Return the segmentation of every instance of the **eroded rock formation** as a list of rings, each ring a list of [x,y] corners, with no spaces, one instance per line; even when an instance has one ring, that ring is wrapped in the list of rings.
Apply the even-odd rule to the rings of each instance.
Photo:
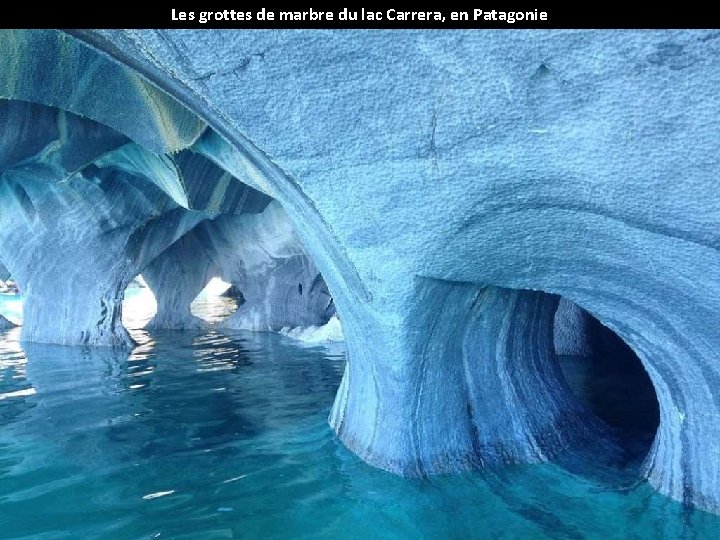
[[[122,297],[126,287],[146,261],[143,257],[133,258],[134,242],[144,241],[143,255],[150,255],[164,244],[192,224],[193,219],[178,218],[171,211],[165,217],[153,217],[167,209],[167,198],[158,193],[155,198],[141,197],[132,178],[110,175],[105,178],[88,179],[77,176],[59,186],[27,179],[21,183],[3,182],[0,195],[3,199],[15,201],[22,197],[35,216],[26,222],[20,221],[27,216],[19,206],[13,206],[14,212],[3,212],[0,223],[6,234],[2,235],[3,251],[23,291],[24,299],[23,340],[65,344],[121,345],[131,343],[120,322]],[[152,220],[162,221],[162,226],[147,227]],[[14,227],[4,221],[5,216],[14,222]]]
[[[0,219],[0,254],[20,286],[24,297],[23,340],[63,344],[128,345],[132,342],[120,322],[122,296],[129,281],[156,255],[198,221],[198,216],[182,210],[166,193],[144,177],[131,173],[132,162],[122,167],[107,167],[107,155],[129,143],[124,137],[96,123],[50,108],[4,100],[0,105],[8,122],[21,136],[10,152],[4,154],[0,198],[4,207]],[[37,126],[25,138],[20,124]]]
[[[7,32],[0,37],[21,61],[3,63],[0,96],[51,105],[111,127],[144,151],[142,160],[117,157],[82,172],[90,186],[80,186],[77,174],[66,182],[18,171],[3,179],[3,204],[9,204],[21,233],[2,243],[0,256],[23,286],[35,280],[30,261],[13,263],[4,253],[26,241],[47,243],[48,215],[43,200],[73,200],[63,190],[98,196],[111,174],[133,176],[150,162],[167,162],[169,171],[144,184],[141,207],[154,214],[155,191],[183,211],[204,212],[202,229],[229,222],[209,236],[216,253],[240,240],[235,233],[260,216],[219,216],[233,205],[239,181],[276,200],[290,218],[309,258],[285,267],[272,255],[259,275],[238,263],[232,274],[249,302],[242,324],[258,328],[275,324],[246,280],[261,275],[312,288],[310,258],[327,283],[343,322],[349,361],[330,422],[343,442],[370,463],[404,474],[423,474],[491,464],[542,460],[603,431],[565,390],[553,358],[553,301],[539,291],[567,298],[619,335],[638,355],[653,382],[660,406],[660,426],[645,467],[648,479],[662,494],[720,512],[720,417],[717,397],[720,300],[720,215],[715,178],[720,147],[720,42],[707,32],[551,32],[357,33],[251,32],[247,33],[147,31],[88,31],[84,32]],[[35,131],[2,141],[3,167],[40,154],[50,140],[59,140],[51,124]],[[189,148],[227,172],[205,185],[185,179],[183,157],[166,156]],[[81,145],[77,155],[48,148],[53,168],[68,172],[97,158],[89,149],[119,144],[105,138]],[[70,241],[58,250],[88,266],[94,259]],[[121,239],[133,227],[139,210],[112,203],[131,217],[119,219]],[[104,228],[96,215],[91,229],[111,244],[117,227]],[[281,304],[301,300],[282,288],[269,294]],[[46,322],[61,325],[65,315],[58,306]],[[94,305],[92,323],[108,313]],[[253,254],[242,261],[266,260]]]
[[[56,109],[17,101],[0,101],[0,110],[11,129],[7,133],[19,133],[14,145],[5,145],[0,193],[4,209],[0,217],[0,253],[24,292],[24,317],[22,334],[23,340],[49,343],[129,346],[132,342],[121,323],[122,296],[128,283],[151,262],[201,221],[222,211],[256,211],[268,203],[269,198],[242,184],[201,156],[188,152],[173,157],[151,153],[102,125]],[[168,315],[164,303],[159,317],[182,317],[181,313]],[[25,125],[37,126],[35,130],[22,130]],[[162,324],[173,325],[170,319]]]
[[[215,273],[212,261],[206,252],[204,245],[192,231],[183,236],[169,247],[143,270],[143,276],[154,295],[157,302],[157,313],[146,327],[160,329],[180,329],[203,328],[208,324],[191,313],[191,304]]]
[[[266,196],[256,192],[251,197],[243,200],[243,204],[212,219],[205,220],[163,252],[142,273],[157,298],[158,313],[149,324],[149,328],[180,329],[203,327],[206,323],[191,314],[190,307],[191,303],[212,277],[218,276],[231,284],[243,296],[238,310],[222,324],[228,328],[259,331],[276,331],[287,328],[324,325],[336,310],[324,280],[302,246],[287,215],[277,202],[269,202]]]
[[[335,311],[333,300],[319,271],[302,246],[286,213],[277,202],[273,202],[260,214],[236,216],[224,215],[211,222],[204,222],[201,227],[219,276],[242,291],[244,303],[223,324],[229,328],[262,331],[276,331],[286,327],[310,326],[325,324]]]
[[[558,297],[538,292],[479,287],[471,284],[422,279],[406,320],[389,331],[377,325],[364,327],[362,336],[354,335],[352,326],[346,330],[347,347],[356,354],[350,363],[331,416],[331,425],[351,449],[373,464],[394,472],[413,475],[454,471],[473,467],[546,460],[591,438],[608,438],[604,427],[582,407],[570,392],[556,362],[553,347],[553,319]],[[358,339],[364,339],[364,332],[370,332],[384,355],[379,359],[374,356],[377,352],[359,348]],[[394,407],[385,406],[392,398]]]

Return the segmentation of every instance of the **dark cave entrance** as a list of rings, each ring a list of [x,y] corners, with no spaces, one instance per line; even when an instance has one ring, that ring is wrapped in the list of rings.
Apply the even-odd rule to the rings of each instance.
[[[658,428],[660,419],[659,405],[653,384],[640,359],[625,341],[589,313],[566,299],[561,298],[555,317],[554,324],[554,345],[560,367],[573,394],[594,414],[614,430],[628,460],[637,462],[646,456],[651,446]]]

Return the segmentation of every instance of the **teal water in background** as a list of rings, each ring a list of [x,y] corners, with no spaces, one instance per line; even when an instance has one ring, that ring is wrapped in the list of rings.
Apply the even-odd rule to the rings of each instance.
[[[278,335],[210,331],[189,333],[131,331],[140,346],[131,352],[18,343],[19,329],[0,334],[0,539],[298,539],[467,539],[717,539],[720,535],[720,519],[668,500],[637,479],[637,463],[616,462],[593,451],[565,458],[563,462],[424,479],[402,479],[367,466],[336,441],[326,421],[345,363],[343,346],[304,346]],[[129,294],[125,323],[136,328],[149,318],[142,290]],[[196,306],[196,312],[216,321],[229,306],[213,301]],[[0,312],[17,310],[17,298],[1,297]]]

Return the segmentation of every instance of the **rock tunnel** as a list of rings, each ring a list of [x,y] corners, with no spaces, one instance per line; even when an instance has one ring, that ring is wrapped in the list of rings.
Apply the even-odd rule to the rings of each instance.
[[[564,354],[588,355],[609,334],[632,356],[658,408],[642,473],[661,494],[720,513],[720,415],[717,401],[720,298],[720,200],[717,196],[719,44],[704,34],[681,32],[397,32],[341,32],[312,37],[304,32],[142,31],[15,31],[0,33],[0,119],[6,127],[0,147],[0,261],[17,282],[25,300],[22,336],[25,341],[78,345],[133,347],[121,320],[123,290],[141,273],[158,300],[152,329],[189,329],[200,325],[188,306],[213,275],[241,290],[245,302],[225,325],[259,331],[326,323],[337,309],[345,334],[349,360],[328,422],[342,442],[369,464],[402,475],[426,475],[549,460],[592,439],[613,444],[612,426],[573,393],[557,359]]]

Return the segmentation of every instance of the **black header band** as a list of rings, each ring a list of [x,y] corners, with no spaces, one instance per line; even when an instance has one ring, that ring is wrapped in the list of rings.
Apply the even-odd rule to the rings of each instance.
[[[228,6],[185,5],[169,8],[152,6],[137,8],[99,9],[95,11],[65,4],[35,7],[3,14],[0,24],[3,28],[161,28],[288,29],[482,29],[639,28],[718,28],[720,19],[709,11],[699,9],[627,8],[609,8],[600,3],[582,10],[578,8],[552,8],[540,6],[518,8],[509,4],[505,6],[490,5],[469,9],[444,6],[422,10],[393,7],[349,8],[313,8],[277,9],[260,5]]]

